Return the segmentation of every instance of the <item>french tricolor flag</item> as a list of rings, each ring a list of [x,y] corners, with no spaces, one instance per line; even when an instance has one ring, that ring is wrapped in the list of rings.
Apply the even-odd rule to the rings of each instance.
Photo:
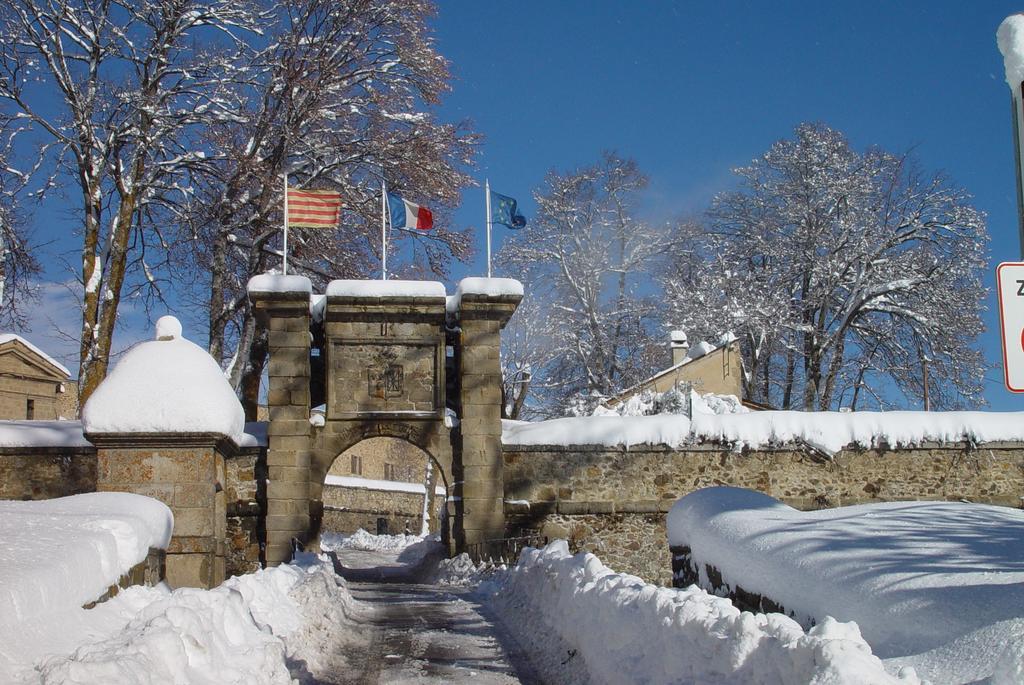
[[[388,201],[390,213],[390,220],[392,228],[405,229],[430,230],[433,226],[432,212],[425,207],[410,202],[397,195],[388,193]]]

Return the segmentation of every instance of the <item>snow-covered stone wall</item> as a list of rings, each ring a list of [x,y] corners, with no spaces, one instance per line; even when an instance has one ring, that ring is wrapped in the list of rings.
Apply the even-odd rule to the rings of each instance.
[[[1024,445],[1017,443],[990,443],[983,447],[929,444],[907,449],[844,449],[829,458],[810,448],[766,448],[737,452],[711,445],[674,448],[638,445],[629,449],[599,446],[504,445],[504,476],[507,519],[515,531],[537,531],[551,538],[568,537],[577,549],[598,553],[612,568],[666,585],[670,580],[671,559],[665,539],[665,514],[676,499],[694,490],[715,485],[730,485],[758,490],[800,510],[883,501],[964,499],[980,503],[1019,506],[1024,488]]]

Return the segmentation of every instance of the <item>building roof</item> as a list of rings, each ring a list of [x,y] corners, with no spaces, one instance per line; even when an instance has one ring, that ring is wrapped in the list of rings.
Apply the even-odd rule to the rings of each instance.
[[[20,345],[24,347],[34,355],[54,369],[56,375],[60,375],[64,378],[70,378],[71,374],[69,370],[52,357],[47,354],[24,338],[14,333],[4,333],[0,335],[0,347],[10,344]]]

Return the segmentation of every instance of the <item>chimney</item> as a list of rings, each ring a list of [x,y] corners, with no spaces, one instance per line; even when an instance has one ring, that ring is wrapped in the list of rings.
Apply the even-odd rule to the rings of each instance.
[[[672,355],[672,366],[680,364],[685,358],[689,350],[689,344],[685,332],[680,330],[674,330],[670,332],[670,347]]]

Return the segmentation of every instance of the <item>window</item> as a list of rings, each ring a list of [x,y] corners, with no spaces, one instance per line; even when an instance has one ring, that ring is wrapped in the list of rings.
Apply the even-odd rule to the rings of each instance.
[[[384,479],[392,481],[397,480],[396,475],[396,470],[394,464],[388,463],[384,463]]]
[[[355,475],[362,475],[362,461],[361,456],[357,455],[352,455],[351,460],[351,473]]]
[[[30,420],[34,419],[34,399],[27,399],[26,404],[26,419]]]

